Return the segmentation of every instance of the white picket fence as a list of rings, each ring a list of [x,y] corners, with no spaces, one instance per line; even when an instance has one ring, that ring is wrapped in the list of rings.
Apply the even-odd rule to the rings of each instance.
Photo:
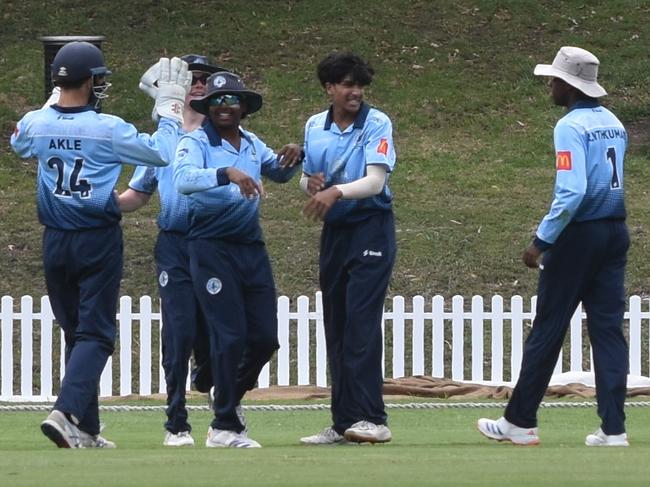
[[[534,317],[535,297],[524,307],[523,297],[513,295],[506,310],[502,296],[492,296],[488,309],[482,296],[473,296],[468,305],[463,297],[455,296],[448,302],[440,295],[427,300],[417,295],[408,302],[402,296],[392,298],[392,308],[384,310],[384,376],[396,378],[414,375],[427,375],[477,383],[512,384],[518,377],[526,328],[530,326]],[[17,302],[10,295],[1,298],[0,321],[0,401],[48,401],[54,397],[65,368],[62,359],[65,346],[62,333],[54,325],[54,317],[47,297],[40,298],[40,309],[35,311],[33,298],[25,295]],[[100,396],[161,393],[165,391],[164,375],[160,361],[160,339],[161,315],[148,296],[141,297],[135,307],[131,297],[125,296],[120,299],[118,314],[118,340],[115,353],[103,372],[100,385]],[[297,297],[293,310],[290,299],[284,296],[278,298],[279,351],[259,376],[258,384],[262,389],[271,385],[308,385],[327,386],[328,381],[324,332],[323,328],[321,294],[317,292],[312,304],[307,296]],[[630,345],[630,375],[650,375],[648,327],[650,316],[647,299],[631,295],[624,324]],[[583,336],[584,313],[579,307],[571,320],[569,337],[554,373],[587,371],[591,369],[590,347]]]

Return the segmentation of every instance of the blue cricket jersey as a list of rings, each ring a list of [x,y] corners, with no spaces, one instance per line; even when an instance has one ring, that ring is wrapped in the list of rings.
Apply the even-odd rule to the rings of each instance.
[[[557,122],[554,132],[554,142],[556,154],[556,179],[553,200],[549,212],[543,219],[539,226],[536,235],[542,248],[554,243],[566,225],[573,221],[577,222],[602,219],[624,219],[626,215],[623,186],[623,165],[627,142],[627,134],[622,124],[614,114],[596,102],[581,101],[572,107],[568,113]]]
[[[173,183],[173,169],[171,165],[164,167],[151,167],[137,166],[128,187],[140,192],[151,194],[158,190],[160,202],[160,209],[157,220],[159,228],[164,231],[170,231],[182,233],[187,233],[189,226],[189,198],[176,190]],[[178,126],[177,133],[177,140],[186,133]]]
[[[261,228],[259,222],[259,198],[250,200],[241,195],[239,186],[226,180],[217,180],[217,170],[221,168],[234,167],[244,172],[259,182],[263,175],[277,182],[286,182],[293,176],[298,166],[286,169],[280,167],[276,154],[253,133],[240,129],[242,136],[239,152],[227,141],[222,139],[208,118],[207,118],[202,127],[182,137],[178,145],[173,166],[173,178],[176,189],[180,192],[189,196],[190,214],[190,227],[188,238],[216,238],[235,242],[248,243],[263,241]]]
[[[152,136],[139,133],[135,127],[116,116],[97,113],[90,107],[65,108],[53,105],[49,107],[27,113],[18,123],[11,139],[11,147],[22,158],[34,157],[38,158],[37,199],[39,220],[44,226],[64,230],[77,230],[103,227],[119,222],[121,215],[117,201],[113,193],[124,163],[152,166],[164,166],[171,160],[176,142],[175,136],[179,124],[169,119],[161,119],[156,133]]]
[[[342,132],[332,120],[332,108],[311,117],[306,123],[305,132],[303,172],[309,176],[319,173],[324,173],[326,187],[352,182],[366,176],[366,166],[376,164],[384,165],[387,171],[386,182],[383,189],[378,195],[358,200],[338,200],[326,215],[325,221],[329,223],[350,223],[364,219],[370,213],[389,210],[392,206],[392,194],[387,184],[389,174],[393,171],[396,161],[392,132],[392,122],[384,113],[363,103],[354,122]]]

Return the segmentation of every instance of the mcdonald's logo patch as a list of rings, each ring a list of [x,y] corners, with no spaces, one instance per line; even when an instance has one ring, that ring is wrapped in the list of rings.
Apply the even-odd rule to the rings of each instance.
[[[556,154],[556,170],[572,170],[572,166],[571,151],[558,151]]]
[[[386,156],[388,151],[388,142],[386,138],[382,138],[379,143],[378,147],[377,148],[377,152]]]

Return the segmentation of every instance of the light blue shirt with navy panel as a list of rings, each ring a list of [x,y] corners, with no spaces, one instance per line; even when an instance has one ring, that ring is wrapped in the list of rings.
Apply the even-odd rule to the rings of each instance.
[[[324,173],[326,186],[349,183],[366,176],[367,165],[379,164],[385,166],[387,172],[386,183],[379,194],[368,198],[357,200],[338,200],[327,214],[325,221],[329,223],[351,223],[362,220],[370,213],[392,209],[392,194],[387,184],[389,174],[393,171],[396,163],[396,156],[393,141],[391,120],[384,113],[363,103],[354,122],[343,131],[333,122],[332,108],[311,117],[306,123],[305,132],[303,172],[308,176]]]
[[[22,158],[34,157],[38,158],[37,199],[39,220],[44,226],[65,230],[75,230],[105,227],[119,222],[121,215],[117,201],[113,193],[124,163],[137,165],[164,166],[171,160],[176,143],[179,124],[169,119],[162,118],[155,135],[140,134],[135,127],[116,116],[97,113],[90,107],[65,108],[53,105],[26,114],[18,123],[11,139],[11,147]]]
[[[627,134],[622,124],[614,114],[596,102],[588,101],[580,101],[562,118],[558,122],[554,130],[554,142],[556,154],[556,177],[553,200],[549,211],[540,224],[536,233],[535,243],[542,251],[554,243],[568,223],[605,219],[625,219],[626,215],[624,192],[623,163],[627,145]]]
[[[229,167],[236,167],[260,183],[262,175],[280,183],[288,181],[296,172],[298,165],[291,168],[282,168],[278,162],[276,153],[268,147],[254,134],[240,128],[241,141],[238,151],[227,140],[222,139],[208,118],[202,127],[182,137],[177,148],[173,169],[174,187],[180,192],[189,196],[190,229],[188,234],[189,238],[213,238],[242,243],[263,242],[261,228],[259,222],[259,198],[248,199],[241,194],[239,186],[230,182],[224,171]]]
[[[157,220],[160,230],[186,234],[189,228],[189,198],[176,190],[173,183],[173,170],[172,166],[160,167],[151,167],[137,166],[129,184],[131,189],[148,194],[152,194],[158,190],[160,202],[160,209]],[[178,132],[178,141],[185,132],[179,127]]]

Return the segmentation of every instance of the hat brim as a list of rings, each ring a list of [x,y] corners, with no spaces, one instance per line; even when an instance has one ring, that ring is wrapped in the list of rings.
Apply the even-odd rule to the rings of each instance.
[[[231,72],[227,69],[216,65],[207,64],[203,63],[188,63],[188,71],[197,71],[209,73],[211,74],[217,72]]]
[[[245,115],[248,115],[261,109],[262,105],[262,96],[252,91],[246,90],[217,90],[201,98],[192,100],[190,101],[190,105],[193,110],[204,115],[209,115],[209,105],[208,103],[210,98],[226,94],[238,95],[242,97],[246,106],[246,110]]]
[[[592,82],[587,81],[560,70],[551,65],[543,64],[538,64],[534,70],[534,75],[559,78],[582,92],[588,96],[594,98],[598,98],[607,95],[606,90],[599,84],[596,81]]]

